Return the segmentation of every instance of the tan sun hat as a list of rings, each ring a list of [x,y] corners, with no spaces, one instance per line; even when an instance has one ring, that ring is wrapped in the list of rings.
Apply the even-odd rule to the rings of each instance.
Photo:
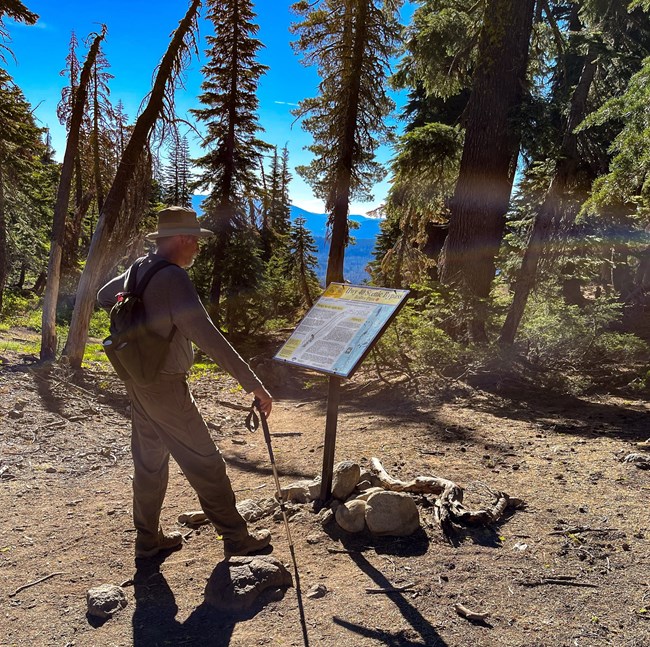
[[[202,228],[195,211],[188,208],[177,206],[170,206],[158,212],[158,227],[157,231],[147,234],[146,239],[152,241],[160,238],[181,235],[187,235],[199,237],[209,237],[215,235],[212,231]]]

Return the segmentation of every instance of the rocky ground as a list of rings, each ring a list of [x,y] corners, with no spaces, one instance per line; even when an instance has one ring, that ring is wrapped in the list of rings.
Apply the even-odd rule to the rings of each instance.
[[[353,460],[365,467],[377,456],[391,476],[407,480],[420,475],[445,477],[464,487],[467,506],[482,507],[497,489],[524,500],[526,509],[513,511],[496,525],[471,529],[457,527],[454,535],[446,538],[435,520],[430,498],[417,497],[422,529],[410,537],[395,538],[345,533],[334,524],[324,526],[310,504],[299,507],[290,522],[299,576],[297,583],[282,518],[262,518],[255,526],[270,528],[274,536],[274,554],[294,575],[294,585],[280,599],[266,600],[240,615],[215,611],[204,599],[206,584],[223,560],[222,544],[209,526],[180,527],[177,520],[181,513],[198,509],[196,498],[178,468],[172,468],[163,518],[167,527],[187,534],[182,550],[135,566],[130,511],[131,474],[128,403],[121,386],[106,369],[97,368],[75,377],[59,367],[46,372],[28,358],[4,351],[0,340],[0,613],[0,643],[10,646],[232,645],[393,646],[640,647],[650,645],[650,472],[622,460],[650,436],[650,403],[611,395],[577,399],[518,389],[479,390],[457,383],[382,382],[373,374],[361,374],[343,386],[335,460]],[[238,499],[261,499],[274,495],[274,483],[261,430],[252,435],[243,425],[245,414],[231,406],[248,406],[249,400],[229,377],[205,374],[193,380],[194,394],[227,461]],[[282,485],[321,473],[326,398],[322,380],[309,378],[317,384],[307,391],[280,379],[273,389],[277,402],[269,424]],[[86,592],[105,583],[123,585],[127,606],[105,623],[87,616]],[[473,621],[458,614],[457,605],[486,616]]]

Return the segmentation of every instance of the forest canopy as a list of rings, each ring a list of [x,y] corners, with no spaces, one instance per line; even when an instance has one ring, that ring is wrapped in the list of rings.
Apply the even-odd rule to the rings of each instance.
[[[137,115],[128,116],[120,99],[111,95],[111,64],[102,44],[110,23],[85,36],[71,32],[67,57],[59,63],[66,82],[58,104],[58,117],[69,133],[64,160],[57,162],[46,130],[36,125],[32,107],[7,70],[14,24],[28,30],[39,20],[26,1],[0,1],[0,317],[4,320],[41,312],[41,359],[67,357],[72,367],[81,367],[89,334],[95,336],[94,295],[99,285],[145,252],[144,236],[164,205],[190,206],[195,192],[205,194],[203,219],[217,235],[202,251],[190,273],[215,322],[230,335],[262,336],[295,324],[320,293],[313,237],[302,219],[291,220],[291,176],[298,173],[326,205],[331,233],[326,281],[345,281],[343,258],[355,235],[349,224],[350,203],[368,194],[384,175],[391,181],[367,282],[374,285],[411,289],[411,301],[378,349],[378,363],[413,377],[434,367],[443,378],[508,365],[549,384],[575,390],[610,381],[616,364],[618,380],[646,389],[650,263],[650,157],[647,152],[650,61],[650,2],[622,0],[427,0],[413,2],[408,23],[400,0],[321,0],[293,3],[292,48],[302,64],[315,68],[320,80],[316,95],[304,97],[294,111],[296,119],[311,137],[310,162],[292,169],[286,142],[266,141],[259,115],[259,83],[269,68],[259,61],[263,48],[253,0],[196,0],[187,3]],[[188,64],[201,51],[203,83],[189,120],[177,114],[174,98]],[[377,146],[389,142],[394,153],[388,166],[377,161]],[[409,96],[399,116],[390,95],[397,88]],[[197,33],[197,16],[204,15],[211,32]],[[192,157],[194,140],[202,152]]]

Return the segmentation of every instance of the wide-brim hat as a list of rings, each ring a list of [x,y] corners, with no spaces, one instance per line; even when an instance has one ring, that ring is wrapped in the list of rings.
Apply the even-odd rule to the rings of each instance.
[[[213,236],[215,233],[210,230],[202,228],[195,211],[188,208],[176,206],[172,206],[161,210],[158,214],[158,228],[155,232],[147,233],[146,239],[152,241],[160,238],[181,235],[186,235],[204,238]]]

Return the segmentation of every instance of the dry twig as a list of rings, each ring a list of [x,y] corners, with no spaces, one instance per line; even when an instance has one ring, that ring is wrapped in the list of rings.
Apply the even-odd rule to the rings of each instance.
[[[14,597],[20,592],[26,589],[38,584],[51,578],[55,576],[63,574],[63,572],[55,572],[38,579],[34,581],[21,586],[17,588],[14,592],[9,594],[9,597]]]
[[[476,612],[470,610],[460,603],[455,603],[454,608],[458,615],[464,618],[474,622],[485,622],[489,616],[489,613],[485,612]]]
[[[393,586],[378,588],[365,588],[366,593],[373,594],[384,594],[398,592],[403,592],[412,590],[415,585],[414,583],[411,583],[400,586],[393,587]]]

